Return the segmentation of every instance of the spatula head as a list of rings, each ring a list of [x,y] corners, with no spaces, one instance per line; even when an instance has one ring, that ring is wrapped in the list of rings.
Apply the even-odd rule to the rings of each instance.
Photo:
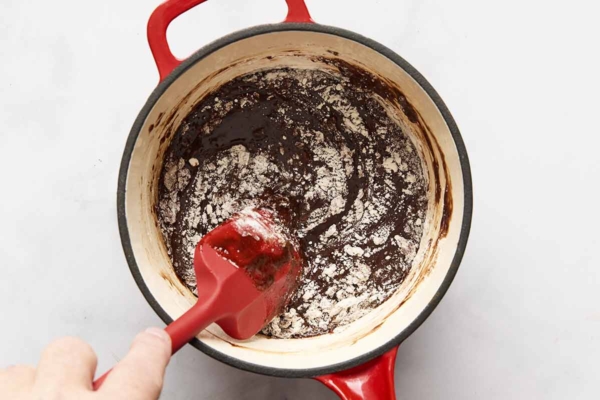
[[[219,296],[218,306],[223,308],[224,317],[216,321],[229,336],[238,339],[246,339],[256,334],[278,314],[287,303],[297,288],[302,270],[302,261],[297,243],[280,222],[274,212],[264,209],[246,209],[231,218],[204,236],[196,247],[194,263],[198,286],[199,302],[204,290]]]

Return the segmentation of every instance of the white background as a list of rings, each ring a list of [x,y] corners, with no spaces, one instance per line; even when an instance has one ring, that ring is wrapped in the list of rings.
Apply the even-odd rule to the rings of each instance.
[[[456,280],[434,314],[399,348],[396,381],[399,399],[598,399],[600,395],[600,243],[599,186],[600,41],[599,6],[593,1],[367,0],[306,0],[315,21],[356,31],[393,49],[418,69],[440,93],[459,125],[471,159],[475,207],[470,242]],[[78,335],[91,343],[99,354],[101,370],[105,370],[125,354],[134,335],[149,325],[162,325],[136,287],[122,253],[116,218],[117,169],[130,126],[159,79],[146,42],[145,25],[158,0],[49,1],[1,0],[0,15],[0,365],[35,362],[44,344],[61,335]],[[163,394],[163,399],[336,399],[316,381],[271,378],[239,371],[213,360],[188,345],[172,360]],[[183,57],[210,41],[240,28],[283,20],[286,10],[283,0],[214,0],[202,5],[175,21],[168,35],[177,54]]]

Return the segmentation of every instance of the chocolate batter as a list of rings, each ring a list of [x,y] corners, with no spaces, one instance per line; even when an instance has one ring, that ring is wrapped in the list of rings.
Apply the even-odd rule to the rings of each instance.
[[[382,106],[381,99],[396,100],[410,119],[414,113],[404,97],[381,80],[360,69],[338,60],[329,60],[333,71],[282,68],[255,72],[230,81],[202,99],[180,125],[167,151],[160,179],[157,210],[161,229],[176,273],[191,290],[196,289],[192,260],[194,247],[202,236],[236,212],[247,206],[269,207],[280,213],[298,236],[306,264],[300,288],[285,311],[263,330],[266,335],[284,338],[315,336],[339,329],[363,316],[386,300],[404,280],[409,271],[420,244],[427,205],[427,183],[419,156],[412,142]]]

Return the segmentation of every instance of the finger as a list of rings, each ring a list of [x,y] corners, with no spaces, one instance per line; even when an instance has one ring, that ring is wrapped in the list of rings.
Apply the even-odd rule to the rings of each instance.
[[[35,369],[30,366],[18,365],[16,366],[12,366],[0,371],[0,394],[4,394],[23,393],[29,391],[33,385],[35,378]]]
[[[157,399],[161,391],[166,367],[171,355],[171,339],[164,330],[157,328],[150,328],[136,337],[129,352],[122,361],[117,364],[108,376],[100,389],[100,393],[105,393],[111,398],[134,400],[141,399]]]
[[[91,346],[80,339],[71,337],[66,337],[57,340],[50,344],[43,352],[36,373],[36,380],[34,386],[34,392],[40,391],[40,393],[57,393],[65,387],[74,388],[79,388],[91,390],[91,384],[97,364],[97,357]]]

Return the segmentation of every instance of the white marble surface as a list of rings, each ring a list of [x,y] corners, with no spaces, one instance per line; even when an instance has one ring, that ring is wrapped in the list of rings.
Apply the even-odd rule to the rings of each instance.
[[[357,31],[392,48],[422,72],[442,96],[456,119],[470,153],[475,189],[475,212],[468,250],[455,282],[433,316],[399,348],[396,378],[399,399],[594,399],[600,398],[600,264],[599,247],[600,145],[599,110],[600,72],[598,3],[584,0],[565,1],[387,0],[372,1],[306,0],[316,21]],[[35,363],[42,346],[59,335],[78,335],[91,342],[100,356],[100,369],[106,369],[124,355],[134,334],[147,326],[161,324],[136,287],[122,253],[116,221],[115,198],[117,175],[123,145],[132,123],[158,79],[145,38],[145,23],[158,1],[1,0],[0,5],[0,307],[3,325],[0,334],[0,364]],[[276,379],[238,371],[213,360],[188,346],[171,361],[163,399],[332,399],[336,398],[315,381]],[[177,20],[169,35],[177,54],[185,55],[202,45],[236,29],[281,20],[285,14],[284,0],[213,0]]]

